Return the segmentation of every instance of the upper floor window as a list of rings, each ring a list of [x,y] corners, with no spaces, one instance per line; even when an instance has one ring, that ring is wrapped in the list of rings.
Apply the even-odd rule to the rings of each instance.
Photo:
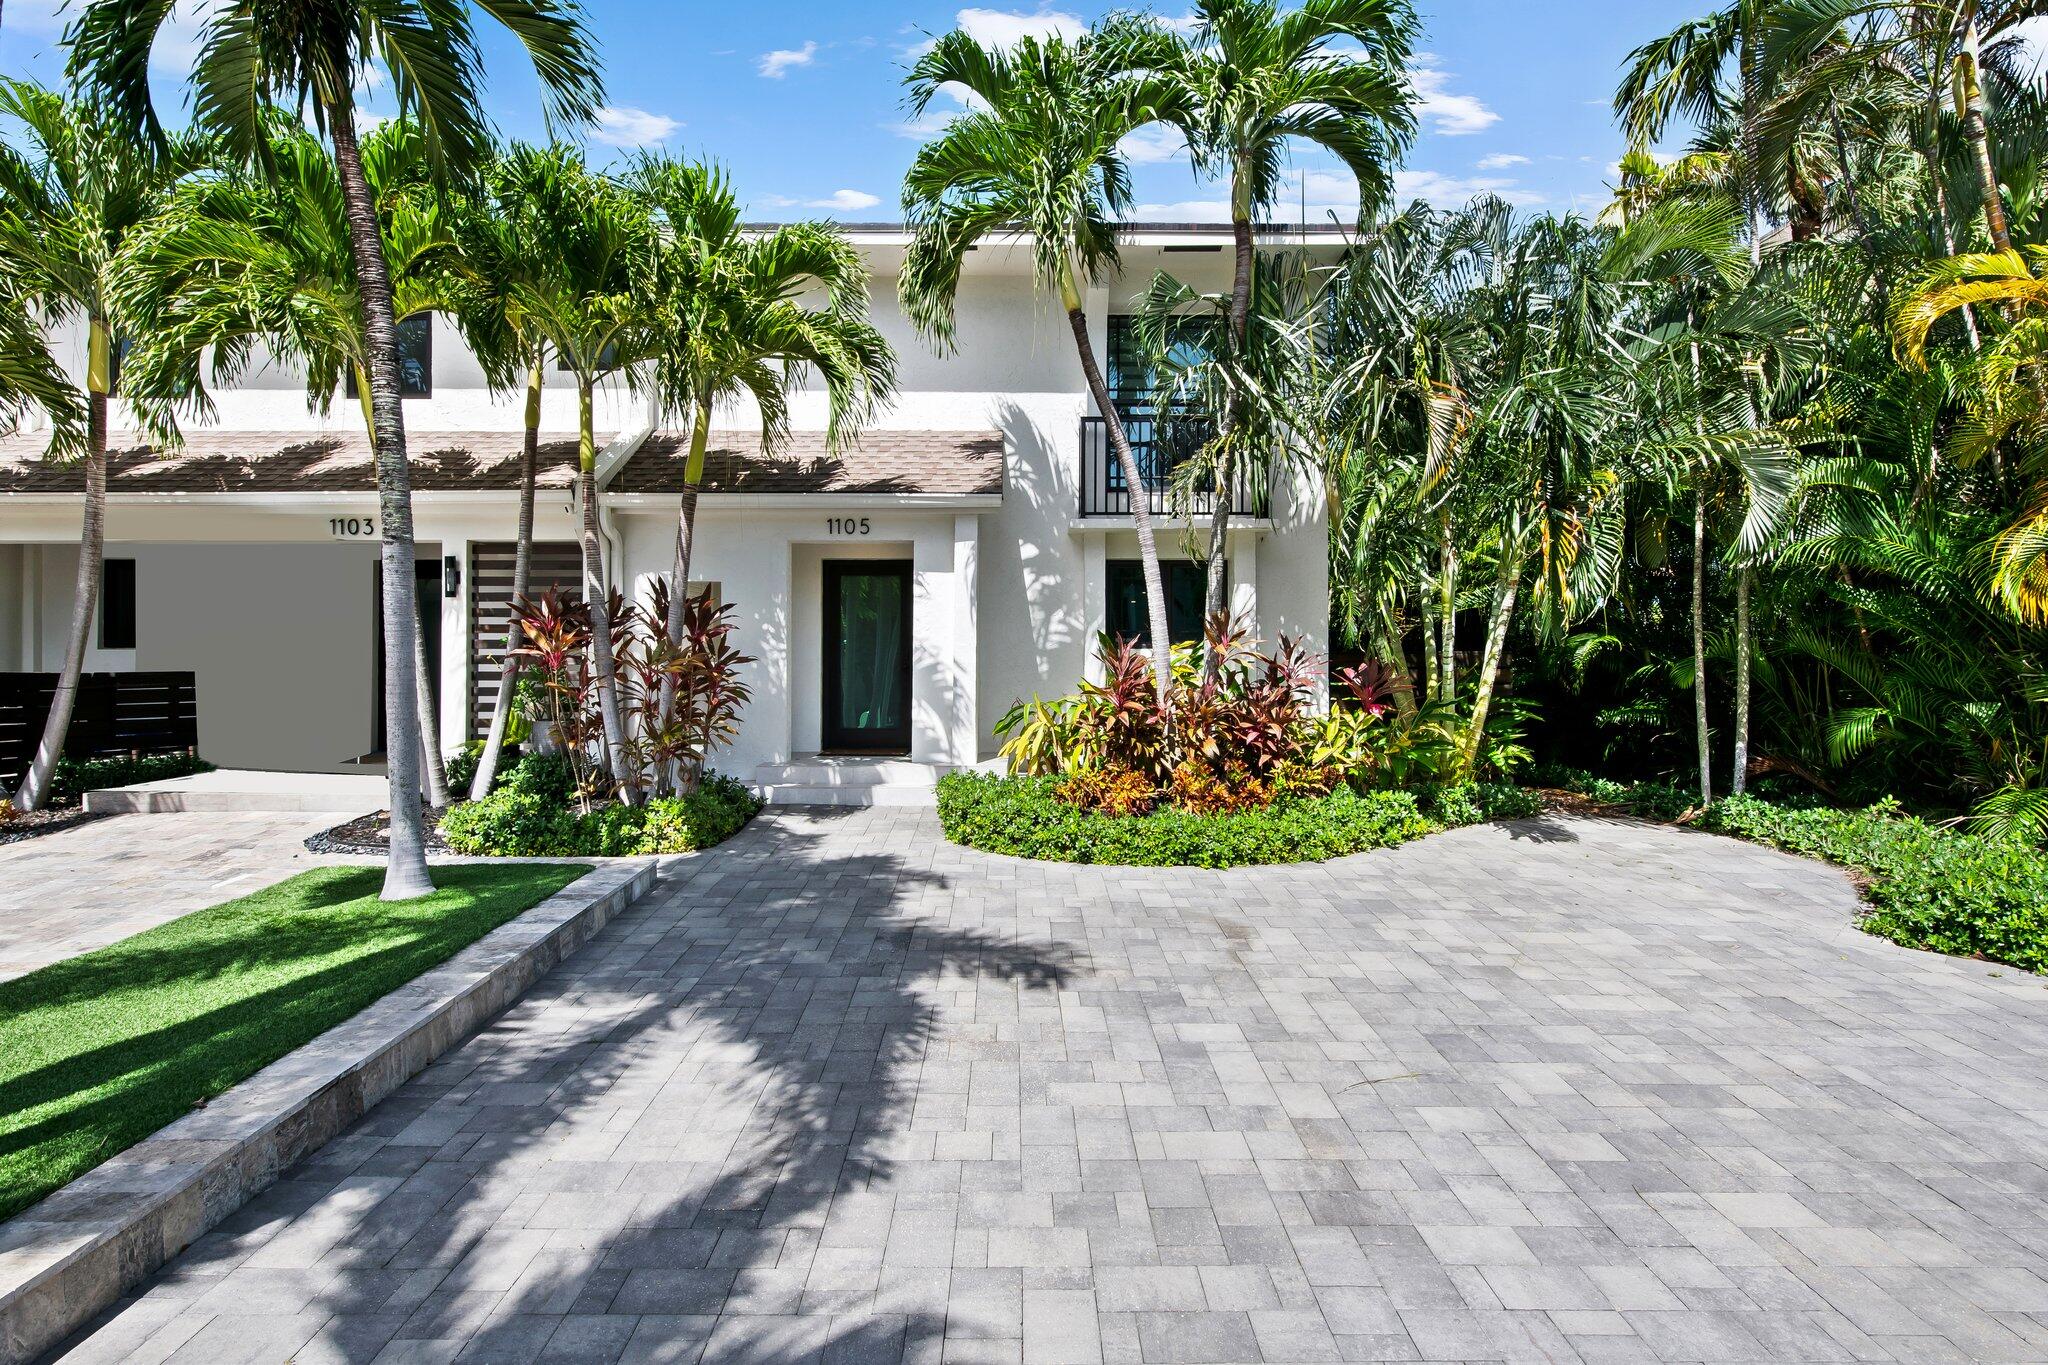
[[[396,331],[402,398],[430,397],[432,393],[432,314],[421,314],[399,321]],[[347,398],[354,399],[359,396],[355,376],[351,370],[345,380]]]
[[[1108,387],[1120,414],[1147,413],[1152,409],[1159,376],[1153,368],[1152,358],[1144,354],[1137,333],[1137,318],[1131,315],[1111,315],[1108,321]],[[1204,351],[1194,338],[1194,326],[1191,322],[1184,330],[1189,334],[1176,340],[1168,353],[1176,363],[1194,364],[1203,357]]]

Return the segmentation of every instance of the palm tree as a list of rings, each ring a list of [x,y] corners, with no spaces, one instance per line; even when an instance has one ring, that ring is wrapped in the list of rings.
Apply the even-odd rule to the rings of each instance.
[[[1414,130],[1412,93],[1402,73],[1419,26],[1406,0],[1308,0],[1300,8],[1282,13],[1275,0],[1197,0],[1192,42],[1165,51],[1164,71],[1177,87],[1161,114],[1182,131],[1198,168],[1228,181],[1234,249],[1233,273],[1227,311],[1227,342],[1235,349],[1245,348],[1255,272],[1254,222],[1271,211],[1282,189],[1289,144],[1297,140],[1321,147],[1342,162],[1357,179],[1361,221],[1387,201],[1392,189],[1391,170]],[[1249,416],[1238,404],[1227,404],[1219,411],[1214,463],[1215,487],[1209,539],[1205,615],[1212,618],[1225,609],[1225,545],[1239,451],[1250,452],[1236,435]]]
[[[85,495],[74,602],[65,655],[37,751],[13,801],[24,812],[42,808],[67,735],[100,591],[104,546],[109,398],[115,387],[113,370],[116,335],[147,336],[156,319],[119,308],[114,297],[124,244],[162,213],[176,181],[197,163],[202,147],[184,136],[157,147],[137,143],[88,107],[26,82],[0,80],[0,112],[20,124],[24,146],[0,146],[0,253],[10,291],[12,321],[5,331],[11,374],[5,390],[33,400],[58,420],[53,452],[83,457]],[[88,333],[88,361],[83,400],[43,353],[38,360],[22,353],[40,342],[39,330],[28,324],[24,305],[50,318],[82,317]],[[173,417],[183,394],[169,390],[161,403],[137,403],[136,414],[161,442],[178,439]],[[76,415],[82,407],[86,417],[81,438]]]
[[[1131,53],[1156,47],[1159,31],[1151,25],[1115,20],[1078,39],[1026,37],[1008,52],[984,48],[962,30],[942,36],[907,77],[913,111],[921,114],[942,88],[964,88],[983,106],[958,118],[920,151],[906,177],[903,203],[914,236],[898,284],[905,313],[940,344],[951,344],[957,288],[965,254],[986,237],[1028,240],[1037,286],[1057,297],[1070,325],[1086,382],[1104,422],[1108,439],[1129,490],[1146,594],[1149,628],[1158,662],[1153,671],[1158,705],[1171,708],[1171,674],[1165,663],[1171,640],[1156,543],[1141,473],[1095,355],[1084,307],[1084,288],[1113,274],[1118,264],[1118,219],[1132,205],[1128,170],[1117,143],[1133,130],[1153,121],[1170,92],[1157,81],[1131,74]]]
[[[524,387],[524,426],[512,588],[508,601],[518,602],[528,595],[534,525],[541,403],[549,351],[547,339],[518,304],[519,281],[530,287],[551,269],[541,235],[516,187],[532,178],[548,176],[557,163],[545,152],[521,144],[510,149],[485,173],[479,194],[460,205],[458,235],[468,272],[452,313],[495,392]],[[509,628],[489,733],[468,795],[478,800],[491,792],[501,758],[520,667],[516,622]]]
[[[827,448],[839,451],[892,395],[895,355],[867,317],[869,277],[861,258],[835,227],[822,223],[791,223],[754,236],[743,232],[739,204],[724,174],[714,167],[648,157],[633,178],[664,227],[658,272],[666,341],[656,362],[656,384],[668,407],[691,425],[680,505],[667,630],[672,640],[682,633],[698,497],[714,410],[719,403],[748,397],[760,413],[763,451],[772,454],[789,436],[788,390],[815,369],[828,397]],[[802,296],[822,288],[824,306],[806,306]]]
[[[272,122],[263,178],[231,173],[187,184],[151,227],[136,235],[126,256],[120,295],[129,313],[159,321],[127,363],[135,391],[143,395],[190,393],[206,402],[202,356],[212,354],[213,383],[233,383],[256,357],[255,344],[305,372],[310,409],[325,413],[344,382],[354,387],[369,440],[376,445],[376,427],[369,380],[371,352],[350,241],[351,229],[335,163],[318,140],[280,116]],[[449,307],[458,282],[456,245],[440,201],[422,176],[422,138],[413,124],[396,120],[379,128],[361,143],[364,175],[378,213],[382,253],[389,269],[393,317],[401,323]],[[415,617],[413,674],[428,803],[445,807],[448,795],[414,593],[407,601]]]
[[[1964,373],[1965,414],[1949,445],[1950,456],[1965,466],[1981,462],[2007,444],[2021,452],[2017,472],[2026,485],[2018,513],[1991,542],[1992,589],[2016,618],[2035,626],[2048,621],[2048,387],[2048,336],[2044,336],[2042,319],[2048,315],[2048,247],[2032,246],[2020,251],[1961,256],[1932,265],[1903,299],[1894,320],[1898,352],[1907,365],[1924,371],[1931,330],[1944,315],[1969,306],[1998,305],[2015,320],[1973,357]]]
[[[656,278],[659,253],[658,231],[646,203],[623,184],[589,169],[579,150],[556,146],[505,162],[493,188],[503,212],[516,216],[533,249],[534,272],[500,281],[508,309],[517,313],[531,336],[542,340],[572,377],[578,397],[580,538],[593,661],[609,768],[626,802],[639,799],[638,771],[628,760],[625,728],[616,678],[596,482],[595,395],[598,386],[616,377],[635,390],[648,380],[643,371],[665,344]]]
[[[548,118],[573,124],[587,119],[603,98],[598,67],[575,0],[239,0],[203,11],[192,111],[196,127],[219,135],[232,155],[259,160],[270,101],[305,110],[332,146],[345,201],[366,337],[382,533],[382,593],[391,826],[384,899],[409,899],[431,892],[419,799],[421,786],[413,526],[390,274],[357,139],[355,92],[376,66],[386,72],[400,114],[420,127],[427,165],[442,179],[465,171],[485,158],[491,141],[479,97],[486,85],[474,19],[479,12],[508,28],[536,65]],[[150,85],[150,52],[175,7],[163,3],[138,6],[130,0],[88,0],[69,29],[70,74],[119,126],[162,142]]]
[[[52,356],[45,335],[5,277],[0,272],[0,434],[14,434],[30,412],[40,412],[50,424],[49,456],[66,459],[82,452],[86,445],[86,409],[78,394]]]

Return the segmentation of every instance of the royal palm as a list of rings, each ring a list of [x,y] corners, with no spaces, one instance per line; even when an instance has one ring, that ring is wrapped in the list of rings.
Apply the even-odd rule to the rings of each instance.
[[[41,808],[68,731],[100,589],[105,525],[109,400],[115,389],[116,337],[146,337],[157,320],[120,309],[115,298],[121,254],[128,240],[164,211],[176,179],[198,161],[199,145],[188,138],[169,139],[160,147],[139,143],[84,107],[32,84],[0,81],[0,110],[23,129],[22,146],[0,147],[0,249],[13,320],[0,330],[13,378],[4,387],[59,417],[51,455],[82,457],[85,495],[73,608],[64,657],[38,749],[14,799],[19,810]],[[22,354],[42,337],[28,315],[31,308],[49,320],[80,319],[87,331],[87,363],[83,396],[56,375],[48,361]],[[136,404],[133,410],[160,442],[176,440],[173,412],[184,393],[166,389],[163,402]],[[82,408],[86,417],[82,434],[76,416]]]
[[[714,409],[721,403],[750,399],[760,418],[762,451],[771,454],[787,443],[790,432],[789,390],[814,371],[824,384],[827,398],[826,446],[837,453],[891,395],[895,369],[893,352],[868,320],[868,272],[854,248],[828,223],[795,223],[754,234],[743,232],[739,204],[723,174],[713,167],[653,158],[638,167],[634,182],[658,215],[663,229],[659,271],[664,343],[656,364],[657,384],[667,407],[688,422],[690,432],[677,530],[668,632],[678,639],[685,607],[697,507]],[[804,301],[812,293],[823,293],[817,306]]]
[[[347,211],[334,161],[320,143],[281,115],[274,120],[263,161],[265,175],[222,174],[186,184],[149,229],[136,235],[125,256],[120,296],[128,313],[157,321],[128,363],[133,387],[140,396],[204,393],[204,383],[233,384],[263,352],[305,374],[310,409],[324,413],[342,389],[352,387],[371,445],[377,442],[369,376],[371,360]],[[414,125],[397,120],[380,128],[361,142],[364,176],[377,212],[394,319],[405,323],[449,306],[460,275],[459,258],[441,203],[421,176],[422,139]],[[415,683],[426,790],[433,805],[446,805],[447,796],[420,631],[414,629]],[[202,372],[202,358],[211,356],[211,375]]]
[[[904,183],[904,210],[914,235],[898,285],[905,312],[927,333],[949,344],[964,256],[986,238],[1027,242],[1037,285],[1055,296],[1071,327],[1081,366],[1128,490],[1143,574],[1150,634],[1159,661],[1153,672],[1159,706],[1171,706],[1167,653],[1171,640],[1158,555],[1142,476],[1095,354],[1084,304],[1085,290],[1117,269],[1119,220],[1132,206],[1128,169],[1117,145],[1128,133],[1155,120],[1170,90],[1161,81],[1131,74],[1139,53],[1155,52],[1159,32],[1149,24],[1115,21],[1076,40],[1026,37],[1008,51],[986,49],[961,30],[946,34],[918,61],[908,80],[913,111],[921,114],[942,89],[964,88],[980,103],[920,149]]]
[[[1157,59],[1173,88],[1160,112],[1182,131],[1198,169],[1223,179],[1228,188],[1234,257],[1223,342],[1234,352],[1246,350],[1255,266],[1254,223],[1273,209],[1283,190],[1290,142],[1306,142],[1335,156],[1356,178],[1360,219],[1388,201],[1394,167],[1415,123],[1403,73],[1417,25],[1406,0],[1313,0],[1284,13],[1273,0],[1198,0],[1191,44],[1164,48]],[[1254,421],[1239,403],[1226,403],[1214,414],[1219,424],[1214,446],[1215,488],[1210,530],[1205,616],[1223,612],[1226,535],[1239,459],[1254,453],[1243,429]]]
[[[602,94],[596,61],[574,0],[232,0],[202,11],[193,81],[194,124],[220,137],[231,155],[260,161],[269,102],[302,109],[332,146],[345,200],[369,351],[369,376],[381,521],[385,699],[391,811],[390,853],[383,895],[388,899],[414,898],[429,891],[420,806],[413,525],[401,398],[401,378],[389,273],[356,135],[356,90],[381,68],[400,114],[419,127],[427,164],[438,177],[464,173],[485,157],[491,141],[479,97],[486,84],[474,19],[480,14],[503,24],[524,47],[539,74],[545,114],[553,121],[577,123],[591,115]],[[88,0],[70,30],[72,75],[131,132],[162,139],[150,86],[151,50],[174,12],[171,4],[136,5],[132,0]]]

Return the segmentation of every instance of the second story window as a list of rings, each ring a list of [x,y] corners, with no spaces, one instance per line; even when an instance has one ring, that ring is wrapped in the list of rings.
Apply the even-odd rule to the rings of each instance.
[[[422,314],[402,320],[397,324],[397,344],[401,384],[401,396],[405,398],[432,397],[432,318],[430,314]],[[356,399],[358,394],[355,377],[352,372],[345,378],[347,398]]]

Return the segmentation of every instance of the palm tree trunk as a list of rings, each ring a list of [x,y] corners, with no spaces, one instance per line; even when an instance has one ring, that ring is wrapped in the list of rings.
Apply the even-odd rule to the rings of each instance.
[[[1392,687],[1397,715],[1405,722],[1413,719],[1418,711],[1415,684],[1399,634],[1388,621],[1382,619],[1374,635],[1375,650],[1392,675]]]
[[[1737,584],[1737,617],[1736,628],[1734,750],[1731,793],[1742,796],[1746,788],[1746,771],[1748,766],[1751,689],[1751,650],[1750,611],[1754,569],[1746,564],[1739,572]]]
[[[516,602],[527,597],[534,526],[540,401],[544,376],[544,366],[537,360],[529,371],[513,581],[510,600]],[[509,625],[490,730],[468,797],[478,801],[491,792],[501,756],[520,668],[512,650],[517,646],[519,629],[516,623]]]
[[[94,319],[90,346],[88,447],[84,459],[85,487],[73,609],[65,655],[37,751],[13,801],[22,813],[39,811],[48,799],[56,765],[63,752],[83,670],[83,666],[100,593],[103,572],[106,497],[107,383],[110,340],[105,321]]]
[[[1963,50],[1956,60],[1956,82],[1957,112],[1970,147],[1980,183],[1984,217],[1994,252],[2010,252],[2012,246],[1995,167],[1990,147],[1979,70],[1980,40],[1974,3],[1966,5],[1963,29]]]
[[[437,809],[445,809],[450,802],[445,765],[438,734],[438,720],[425,644],[425,631],[422,619],[416,619],[414,628],[415,669],[422,749],[424,788],[428,804]],[[416,611],[425,611],[418,604],[417,581],[416,577],[414,599]]]
[[[1209,537],[1204,616],[1210,622],[1226,611],[1227,533],[1232,510],[1236,474],[1233,443],[1228,438],[1239,421],[1234,405],[1225,413],[1224,453],[1218,461]],[[1246,337],[1255,258],[1252,224],[1243,186],[1250,184],[1242,166],[1234,177],[1233,233],[1234,249],[1233,283],[1228,318],[1231,343],[1241,358]],[[1205,658],[1205,676],[1216,678],[1223,661],[1213,651]]]
[[[1163,581],[1144,485],[1120,417],[1097,362],[1081,300],[1070,279],[1062,282],[1063,299],[1087,385],[1104,419],[1107,434],[1130,493],[1133,523],[1138,540],[1142,574],[1146,590],[1149,627],[1153,646],[1155,693],[1161,712],[1172,713],[1171,643]]]
[[[664,628],[671,643],[680,639],[683,629],[690,570],[694,547],[694,528],[713,408],[708,398],[699,400],[693,419],[691,443],[684,473],[684,485],[679,502],[676,543],[669,606]],[[658,700],[660,716],[671,717],[675,707],[677,680],[671,673],[663,675]],[[692,765],[686,765],[680,774],[681,790],[694,790],[699,776]],[[696,766],[701,768],[701,754]]]
[[[591,625],[591,650],[608,766],[625,804],[637,804],[638,776],[629,765],[616,678],[595,480],[594,397],[590,382],[579,379],[579,489],[582,517],[581,545],[585,594]]]
[[[1505,640],[1516,601],[1523,558],[1518,544],[1511,544],[1506,552],[1480,666],[1473,710],[1466,740],[1464,766],[1468,777],[1475,769],[1483,746],[1485,729],[1504,652]]]
[[[1708,709],[1704,609],[1706,542],[1706,493],[1702,487],[1696,493],[1693,545],[1693,572],[1691,614],[1693,652],[1695,671],[1694,692],[1700,799],[1703,806],[1712,801],[1710,738]]]
[[[1440,694],[1441,672],[1439,665],[1439,644],[1435,617],[1430,608],[1431,585],[1425,573],[1417,591],[1418,614],[1423,658],[1423,677],[1424,699],[1432,702],[1443,699]]]
[[[326,113],[345,205],[367,340],[382,541],[380,549],[387,762],[390,816],[389,849],[382,899],[404,901],[434,890],[425,859],[420,770],[421,738],[415,637],[417,633],[416,579],[409,467],[406,454],[391,282],[383,251],[376,208],[368,188],[355,135],[352,106],[345,96],[329,104]]]
[[[1439,622],[1443,639],[1437,656],[1440,671],[1439,693],[1448,702],[1456,699],[1456,579],[1458,567],[1457,550],[1452,538],[1450,515],[1447,508],[1440,514],[1439,527],[1440,580],[1441,617]]]

